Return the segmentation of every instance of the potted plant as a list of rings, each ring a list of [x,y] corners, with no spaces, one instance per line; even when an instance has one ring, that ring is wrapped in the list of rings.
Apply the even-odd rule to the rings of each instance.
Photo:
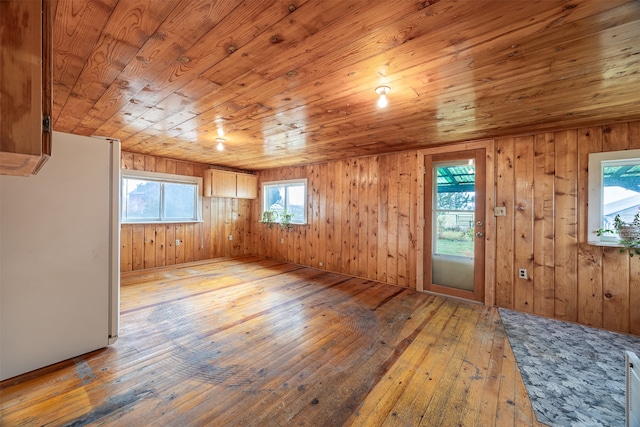
[[[620,238],[619,242],[622,246],[620,250],[621,252],[628,251],[630,256],[634,256],[634,254],[640,255],[640,212],[636,213],[636,214],[631,222],[626,222],[621,220],[620,215],[616,215],[614,219],[614,230],[606,229],[600,229],[596,231],[597,235],[600,236],[607,234],[617,234]]]
[[[283,230],[287,230],[287,231],[293,228],[293,225],[291,224],[291,220],[294,215],[295,214],[289,213],[285,209],[281,215],[280,213],[280,218],[281,218],[280,222],[280,226]]]
[[[272,228],[274,223],[276,222],[278,214],[275,211],[271,210],[265,210],[262,215],[262,222],[268,224],[269,228]]]

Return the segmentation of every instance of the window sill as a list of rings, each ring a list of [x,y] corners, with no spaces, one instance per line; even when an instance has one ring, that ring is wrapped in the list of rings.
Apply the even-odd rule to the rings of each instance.
[[[157,224],[176,224],[197,223],[202,223],[205,221],[201,220],[194,220],[172,221],[159,221],[155,220],[157,221],[122,221],[121,224],[136,225],[136,224],[140,225]]]
[[[259,221],[260,223],[265,224],[270,224],[279,225],[282,223],[278,222],[269,222]],[[306,223],[290,223],[290,225],[295,226],[303,226],[308,224]]]
[[[594,240],[586,242],[590,245],[602,247],[610,247],[623,248],[624,246],[617,241],[592,241]]]

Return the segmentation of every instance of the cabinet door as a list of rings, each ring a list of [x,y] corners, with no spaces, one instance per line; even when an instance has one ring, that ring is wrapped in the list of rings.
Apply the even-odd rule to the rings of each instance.
[[[205,176],[204,193],[205,197],[227,197],[236,198],[236,173],[232,172],[224,171],[213,169],[209,169],[205,171]]]
[[[50,134],[43,134],[42,126],[43,114],[50,114],[51,95],[51,84],[50,50],[51,44],[50,1],[30,1],[2,0],[0,4],[0,26],[3,30],[0,34],[0,43],[2,60],[0,64],[0,91],[7,102],[2,102],[0,113],[2,120],[0,127],[0,174],[27,176],[37,172],[50,153]]]
[[[253,199],[257,198],[257,176],[248,174],[237,174],[237,197],[245,199]]]

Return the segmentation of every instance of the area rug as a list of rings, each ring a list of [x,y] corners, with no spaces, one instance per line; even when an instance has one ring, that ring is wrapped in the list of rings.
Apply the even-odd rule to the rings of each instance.
[[[585,326],[540,317],[501,308],[499,311],[519,368],[538,420],[551,426],[608,426],[625,426],[625,383],[624,350],[630,350],[640,355],[640,337],[609,332]]]

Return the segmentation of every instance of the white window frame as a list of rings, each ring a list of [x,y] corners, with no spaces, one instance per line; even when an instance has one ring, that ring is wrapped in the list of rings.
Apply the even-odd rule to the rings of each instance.
[[[121,169],[121,198],[120,221],[124,224],[147,224],[170,223],[196,223],[203,222],[202,217],[202,197],[203,179],[200,177],[144,171],[125,169]],[[172,220],[159,219],[149,220],[124,219],[124,213],[125,205],[124,200],[126,196],[123,188],[124,178],[141,179],[166,183],[189,184],[197,184],[196,197],[196,219]],[[161,194],[160,208],[162,216],[162,196]]]
[[[273,186],[297,186],[301,184],[303,185],[304,193],[304,202],[303,218],[301,219],[294,216],[291,220],[292,225],[307,225],[307,207],[308,185],[308,180],[305,178],[301,179],[286,180],[263,182],[262,185],[262,203],[261,216],[265,212],[267,205],[267,188]],[[275,222],[280,224],[280,218],[277,218]],[[286,205],[286,199],[285,201],[285,207]]]
[[[635,165],[640,164],[640,149],[628,150],[593,153],[589,154],[588,173],[588,243],[597,246],[620,246],[619,239],[617,235],[606,234],[598,237],[596,231],[603,228],[603,178],[603,168],[607,163],[614,162],[620,165]]]

